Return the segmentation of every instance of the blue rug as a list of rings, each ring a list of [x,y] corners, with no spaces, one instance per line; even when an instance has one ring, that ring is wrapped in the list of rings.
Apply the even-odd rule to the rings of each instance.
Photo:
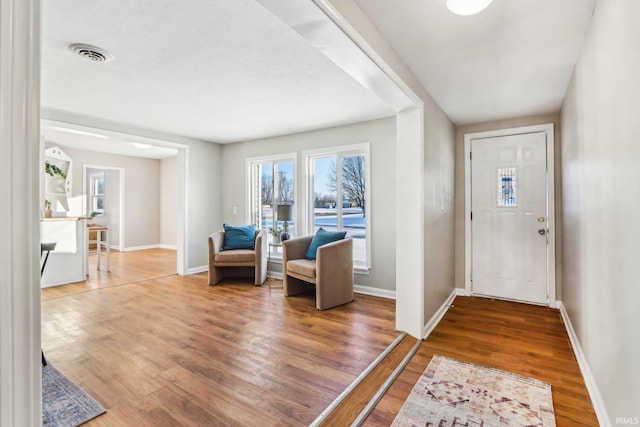
[[[75,427],[88,421],[106,412],[102,406],[76,384],[71,381],[58,371],[49,363],[42,368],[43,414],[42,422],[43,426],[52,427]]]

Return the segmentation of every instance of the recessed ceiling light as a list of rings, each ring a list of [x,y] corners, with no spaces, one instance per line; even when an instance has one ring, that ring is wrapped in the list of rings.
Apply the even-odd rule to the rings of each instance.
[[[135,147],[139,149],[148,149],[152,147],[150,144],[138,143],[132,142],[131,144]]]
[[[113,54],[104,49],[94,46],[86,44],[77,43],[69,45],[69,49],[73,52],[84,58],[88,59],[95,62],[108,62],[114,59]]]
[[[478,13],[486,8],[494,0],[447,0],[447,8],[452,12],[459,15],[465,16],[472,15]]]

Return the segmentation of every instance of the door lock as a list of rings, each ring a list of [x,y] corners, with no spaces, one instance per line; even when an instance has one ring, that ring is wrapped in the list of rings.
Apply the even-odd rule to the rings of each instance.
[[[538,229],[538,233],[541,235],[544,235],[546,232],[546,230],[544,229]]]
[[[545,217],[543,216],[541,216],[537,218],[537,221],[541,223],[545,221]]]

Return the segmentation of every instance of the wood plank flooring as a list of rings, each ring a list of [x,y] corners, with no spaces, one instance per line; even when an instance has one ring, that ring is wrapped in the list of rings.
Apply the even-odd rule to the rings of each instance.
[[[495,368],[538,379],[551,384],[557,426],[598,426],[597,419],[558,310],[523,304],[476,297],[457,297],[447,313],[379,403],[363,425],[368,426],[389,426],[435,353],[440,355]]]
[[[372,399],[381,387],[414,346],[418,340],[408,335],[406,335],[398,344],[394,349],[389,352],[386,356],[353,390],[335,409],[324,418],[320,424],[321,427],[346,426],[351,425]]]
[[[84,388],[107,408],[108,413],[87,424],[91,426],[112,426],[309,425],[399,334],[394,330],[395,302],[356,294],[356,302],[325,312],[315,311],[313,295],[284,298],[281,289],[253,286],[249,280],[228,281],[216,287],[207,286],[206,273],[183,277],[175,274],[175,251],[154,250],[112,254],[112,273],[93,272],[87,281],[43,290],[43,347],[51,363]],[[389,426],[434,353],[537,378],[551,383],[558,426],[598,426],[597,421],[558,310],[490,299],[459,297],[364,424],[368,426]],[[323,425],[348,425],[386,377],[374,374]]]
[[[97,256],[94,254],[89,256],[88,271],[89,275],[85,281],[64,285],[46,288],[42,289],[42,299],[49,299],[49,298],[120,285],[153,278],[176,274],[177,270],[176,251],[167,249],[148,249],[139,251],[123,252],[112,250],[110,255],[111,271],[106,272],[106,257],[102,255],[101,270],[96,269]]]
[[[399,335],[394,329],[395,301],[359,295],[353,303],[325,311],[316,310],[313,294],[284,298],[281,290],[253,286],[249,280],[227,281],[213,288],[207,285],[206,273],[189,276],[172,275],[125,284],[89,289],[78,286],[61,290],[50,288],[43,290],[43,348],[50,363],[86,390],[109,411],[91,422],[89,426],[199,426],[308,425]],[[145,264],[151,272],[157,272],[150,261]]]

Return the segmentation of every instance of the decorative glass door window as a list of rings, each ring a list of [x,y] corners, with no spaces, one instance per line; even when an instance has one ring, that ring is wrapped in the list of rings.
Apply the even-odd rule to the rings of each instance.
[[[510,167],[506,168],[497,168],[497,207],[517,207],[517,171],[515,167]]]

